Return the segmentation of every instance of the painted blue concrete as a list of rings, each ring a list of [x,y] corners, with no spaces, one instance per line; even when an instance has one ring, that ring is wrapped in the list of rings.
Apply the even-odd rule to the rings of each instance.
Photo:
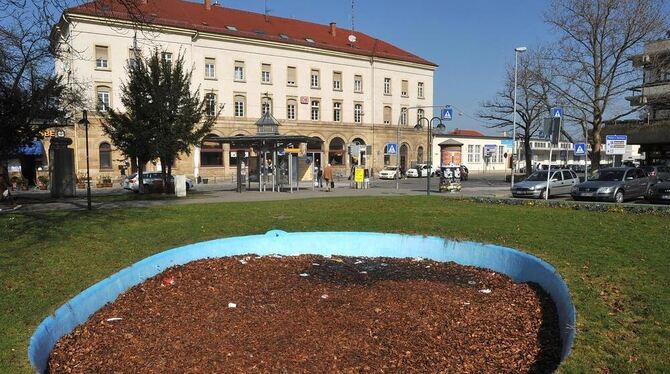
[[[107,303],[114,301],[121,293],[172,266],[185,264],[198,259],[253,253],[260,255],[279,254],[284,255],[307,254],[379,257],[419,257],[441,261],[451,261],[461,264],[481,267],[506,274],[517,282],[536,282],[549,293],[557,306],[563,344],[562,360],[569,356],[575,336],[574,330],[576,313],[567,285],[551,265],[535,257],[511,248],[470,242],[459,242],[436,237],[414,236],[395,234],[340,232],[322,232],[288,233],[277,229],[261,235],[226,238],[189,245],[165,251],[144,259],[93,285],[63,305],[41,323],[31,337],[28,352],[30,362],[38,373],[45,372],[49,354],[58,339],[86,321],[91,315]]]

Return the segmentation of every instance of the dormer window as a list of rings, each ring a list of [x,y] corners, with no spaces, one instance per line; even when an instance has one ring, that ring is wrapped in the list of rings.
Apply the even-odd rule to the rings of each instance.
[[[279,37],[282,39],[287,40],[290,38],[285,34],[279,34]]]
[[[231,31],[238,31],[238,29],[234,26],[226,26],[227,29]]]
[[[305,40],[310,43],[315,43],[315,42],[314,40],[310,38],[306,38]]]

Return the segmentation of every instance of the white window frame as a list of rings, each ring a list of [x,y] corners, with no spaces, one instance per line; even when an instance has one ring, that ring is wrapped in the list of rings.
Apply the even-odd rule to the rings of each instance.
[[[264,84],[270,84],[272,83],[271,74],[271,65],[269,64],[262,64],[261,67],[261,83]]]
[[[425,87],[424,86],[424,82],[418,82],[417,85],[417,94],[418,98],[422,99],[425,98],[424,95],[424,91]]]
[[[333,72],[333,90],[336,91],[342,91],[342,73],[340,72]]]
[[[310,99],[310,119],[313,121],[319,121],[320,119],[320,110],[321,104],[320,100],[316,99],[312,99],[311,101]]]
[[[167,62],[168,64],[172,64],[173,60],[172,56],[174,55],[170,52],[162,52],[161,55],[162,60]]]
[[[311,69],[310,76],[310,86],[312,89],[316,89],[320,88],[320,71],[317,69]]]
[[[409,97],[408,93],[409,81],[407,80],[402,80],[401,83],[401,96],[404,97]]]
[[[107,86],[98,86],[96,89],[96,95],[97,99],[96,103],[96,109],[101,112],[108,111],[111,105],[111,88]]]
[[[407,107],[403,107],[402,109],[401,107],[400,125],[405,126],[407,125],[408,113]]]
[[[246,77],[245,74],[245,66],[243,61],[235,61],[234,64],[234,81],[239,82],[244,82]]]
[[[357,93],[362,93],[363,91],[363,79],[362,75],[355,75],[354,78],[354,92]]]
[[[342,122],[342,102],[338,101],[334,101],[333,104],[333,121],[336,122]]]
[[[384,80],[383,89],[384,95],[391,95],[391,88],[392,90],[391,83],[391,78],[385,77]]]
[[[392,108],[390,105],[387,105],[383,106],[383,123],[386,125],[390,125],[392,120]],[[388,116],[386,116],[386,113],[388,112]],[[388,107],[388,111],[387,110]]]
[[[354,106],[354,123],[362,123],[363,111],[363,104],[361,103],[355,103]]]
[[[296,120],[297,118],[297,100],[295,99],[288,99],[287,102],[287,115],[286,113],[287,120]]]
[[[211,58],[206,58],[205,61],[205,79],[216,79],[216,64],[215,59]]]
[[[209,92],[205,94],[205,98],[206,104],[205,106],[206,110],[206,115],[210,116],[210,117],[215,115],[216,113],[216,94],[212,92]]]
[[[294,66],[288,66],[287,69],[287,86],[297,86],[297,68]],[[294,80],[292,82],[290,79],[290,72],[293,71],[293,76]]]
[[[246,117],[246,97],[238,94],[234,96],[234,116],[242,118]],[[238,98],[242,98],[244,100],[240,101],[239,102]]]
[[[96,69],[105,70],[109,70],[109,46],[95,45],[95,54],[96,52],[95,61],[95,65]],[[98,48],[104,49],[105,51],[105,56],[97,56]]]

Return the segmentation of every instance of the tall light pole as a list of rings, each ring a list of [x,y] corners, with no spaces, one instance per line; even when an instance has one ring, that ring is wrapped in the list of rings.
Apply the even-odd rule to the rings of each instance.
[[[424,120],[428,122],[427,137],[427,166],[428,168],[427,173],[426,192],[428,197],[430,194],[430,182],[432,170],[432,133],[433,123],[436,119],[439,121],[436,127],[439,129],[443,129],[446,127],[442,122],[442,117],[434,117],[429,120],[429,119],[425,117],[421,117],[418,121],[419,122],[415,125],[415,129],[419,130],[423,129],[421,123]],[[419,173],[421,172],[419,169]]]
[[[86,159],[87,181],[87,209],[90,210],[92,209],[91,200],[91,188],[89,160],[89,143],[88,130],[90,122],[87,117],[87,110],[83,110],[82,117],[78,124],[83,124],[85,128],[86,154]]]
[[[513,115],[513,133],[512,137],[513,145],[512,159],[511,182],[511,189],[514,185],[514,176],[516,167],[518,148],[516,144],[516,125],[517,103],[517,83],[518,61],[518,54],[526,51],[528,49],[525,47],[516,47],[515,50],[515,57],[514,80],[514,92]]]

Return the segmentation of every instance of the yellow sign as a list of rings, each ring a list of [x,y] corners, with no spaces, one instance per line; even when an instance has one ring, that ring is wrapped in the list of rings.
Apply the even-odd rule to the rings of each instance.
[[[360,183],[364,182],[364,168],[360,168],[358,167],[356,168],[355,169],[355,173],[354,180],[356,183]]]

